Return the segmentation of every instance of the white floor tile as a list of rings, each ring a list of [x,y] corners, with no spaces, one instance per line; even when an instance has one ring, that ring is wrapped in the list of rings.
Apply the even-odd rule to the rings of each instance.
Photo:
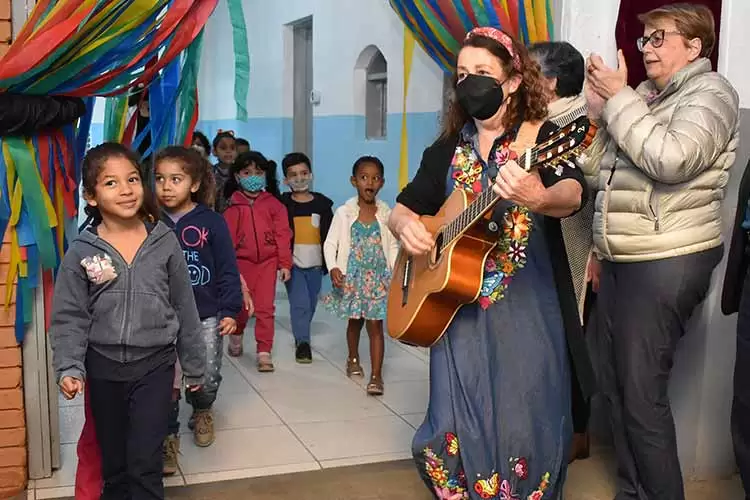
[[[385,383],[385,392],[381,399],[383,403],[396,413],[400,415],[415,413],[425,412],[427,408],[429,396],[429,381],[416,381],[388,382],[387,375],[384,375]]]
[[[77,443],[84,425],[85,415],[83,406],[66,406],[60,408],[59,411],[60,421],[59,419],[60,428],[61,444],[66,444]]]
[[[66,487],[59,487],[39,489],[36,490],[35,495],[37,500],[55,499],[62,498],[67,498],[75,496],[75,490],[74,486],[68,486]]]
[[[314,355],[313,363],[306,365],[297,364],[294,360],[294,355],[292,351],[282,355],[277,352],[274,356],[274,364],[276,369],[275,373],[261,373],[257,372],[255,354],[247,354],[240,358],[232,359],[240,371],[261,394],[287,389],[297,389],[301,391],[325,387],[336,387],[352,385],[341,371],[337,369],[326,360]]]
[[[49,478],[36,480],[35,486],[38,490],[43,489],[65,487],[71,487],[75,485],[75,479],[77,464],[77,457],[76,444],[63,444],[61,447],[61,468],[53,473],[53,477]]]
[[[386,416],[357,420],[296,424],[291,425],[292,430],[302,441],[314,456],[320,461],[395,453],[409,453],[411,449],[411,441],[414,434],[413,428],[397,416]]]
[[[186,484],[191,485],[251,478],[286,474],[319,470],[321,465],[313,461],[305,463],[267,467],[231,470],[207,473],[191,474],[185,476]]]
[[[421,413],[409,414],[404,414],[400,416],[407,421],[410,425],[416,429],[421,426],[424,421],[425,417],[425,412]]]
[[[317,387],[312,386],[301,389],[283,389],[263,393],[264,398],[285,423],[331,422],[381,416],[393,415],[393,413],[377,399],[367,395],[364,390],[352,383],[348,385]]]
[[[253,428],[281,425],[281,421],[253,389],[248,385],[248,393],[220,394],[213,406],[214,424],[217,431],[234,429]],[[187,426],[188,421],[193,409],[184,399],[181,404],[180,412],[181,434],[191,433]]]
[[[164,477],[164,483],[165,487],[174,487],[185,486],[185,481],[181,474],[176,474],[169,477]]]
[[[250,384],[234,365],[227,355],[225,355],[222,361],[222,381],[219,388],[219,396],[221,396],[254,392]]]
[[[314,458],[291,432],[283,426],[254,429],[230,430],[217,432],[215,444],[207,448],[198,448],[189,440],[184,440],[181,449],[180,464],[182,472],[187,476],[196,474],[243,469],[251,469],[284,465],[301,464],[313,462]]]
[[[396,461],[412,459],[412,453],[404,451],[405,452],[390,453],[347,458],[321,461],[322,468],[326,468],[347,467],[352,466]]]

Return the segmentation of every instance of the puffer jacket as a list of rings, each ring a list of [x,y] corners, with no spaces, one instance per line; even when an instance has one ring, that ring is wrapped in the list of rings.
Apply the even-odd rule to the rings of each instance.
[[[660,93],[649,80],[634,90],[628,86],[607,101],[602,117],[609,139],[601,164],[599,184],[594,221],[594,242],[600,258],[615,262],[640,262],[685,255],[707,250],[721,245],[721,206],[739,138],[738,115],[739,100],[737,93],[727,79],[712,70],[709,59],[700,58],[679,71]]]

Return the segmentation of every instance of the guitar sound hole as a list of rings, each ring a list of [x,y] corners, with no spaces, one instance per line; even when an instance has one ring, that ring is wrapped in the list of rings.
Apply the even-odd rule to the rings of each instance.
[[[436,264],[440,259],[442,255],[443,248],[444,236],[443,232],[438,232],[436,239],[436,243],[432,255],[432,264]]]

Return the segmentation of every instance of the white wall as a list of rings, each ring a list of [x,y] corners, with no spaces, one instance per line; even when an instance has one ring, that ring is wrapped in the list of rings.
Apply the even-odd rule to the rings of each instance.
[[[291,99],[285,99],[285,85],[289,94],[290,85],[284,70],[285,52],[285,34],[289,29],[286,25],[310,16],[313,20],[313,58],[314,88],[322,94],[322,103],[314,108],[315,116],[354,114],[354,67],[360,53],[370,44],[376,45],[383,53],[388,63],[389,84],[388,113],[400,113],[402,108],[403,76],[403,25],[386,0],[285,0],[275,3],[265,0],[244,0],[244,6],[251,60],[248,111],[251,117],[291,117]],[[235,112],[233,99],[234,83],[234,68],[231,30],[226,2],[221,0],[206,29],[200,79],[201,120],[233,119]],[[441,72],[421,48],[417,46],[414,56],[408,112],[434,112],[440,110],[442,91]]]

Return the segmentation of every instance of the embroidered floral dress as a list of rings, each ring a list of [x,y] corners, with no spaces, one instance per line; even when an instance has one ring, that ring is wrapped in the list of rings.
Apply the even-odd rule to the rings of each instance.
[[[442,340],[431,349],[429,408],[424,422],[415,435],[412,450],[420,473],[437,498],[454,500],[471,499],[561,499],[571,429],[569,379],[565,334],[544,227],[544,217],[531,213],[525,208],[501,201],[493,216],[501,229],[497,249],[486,262],[484,280],[479,302],[461,308]],[[463,189],[478,193],[487,187],[489,180],[513,155],[507,147],[515,137],[516,130],[497,140],[491,151],[488,164],[479,159],[475,130],[470,125],[462,133],[449,171],[448,190]]]
[[[390,275],[381,239],[380,224],[376,221],[365,223],[358,220],[351,227],[351,239],[352,245],[347,264],[347,272],[343,289],[335,289],[321,300],[327,307],[343,319],[353,319],[384,320],[386,315],[387,292],[390,280]]]

